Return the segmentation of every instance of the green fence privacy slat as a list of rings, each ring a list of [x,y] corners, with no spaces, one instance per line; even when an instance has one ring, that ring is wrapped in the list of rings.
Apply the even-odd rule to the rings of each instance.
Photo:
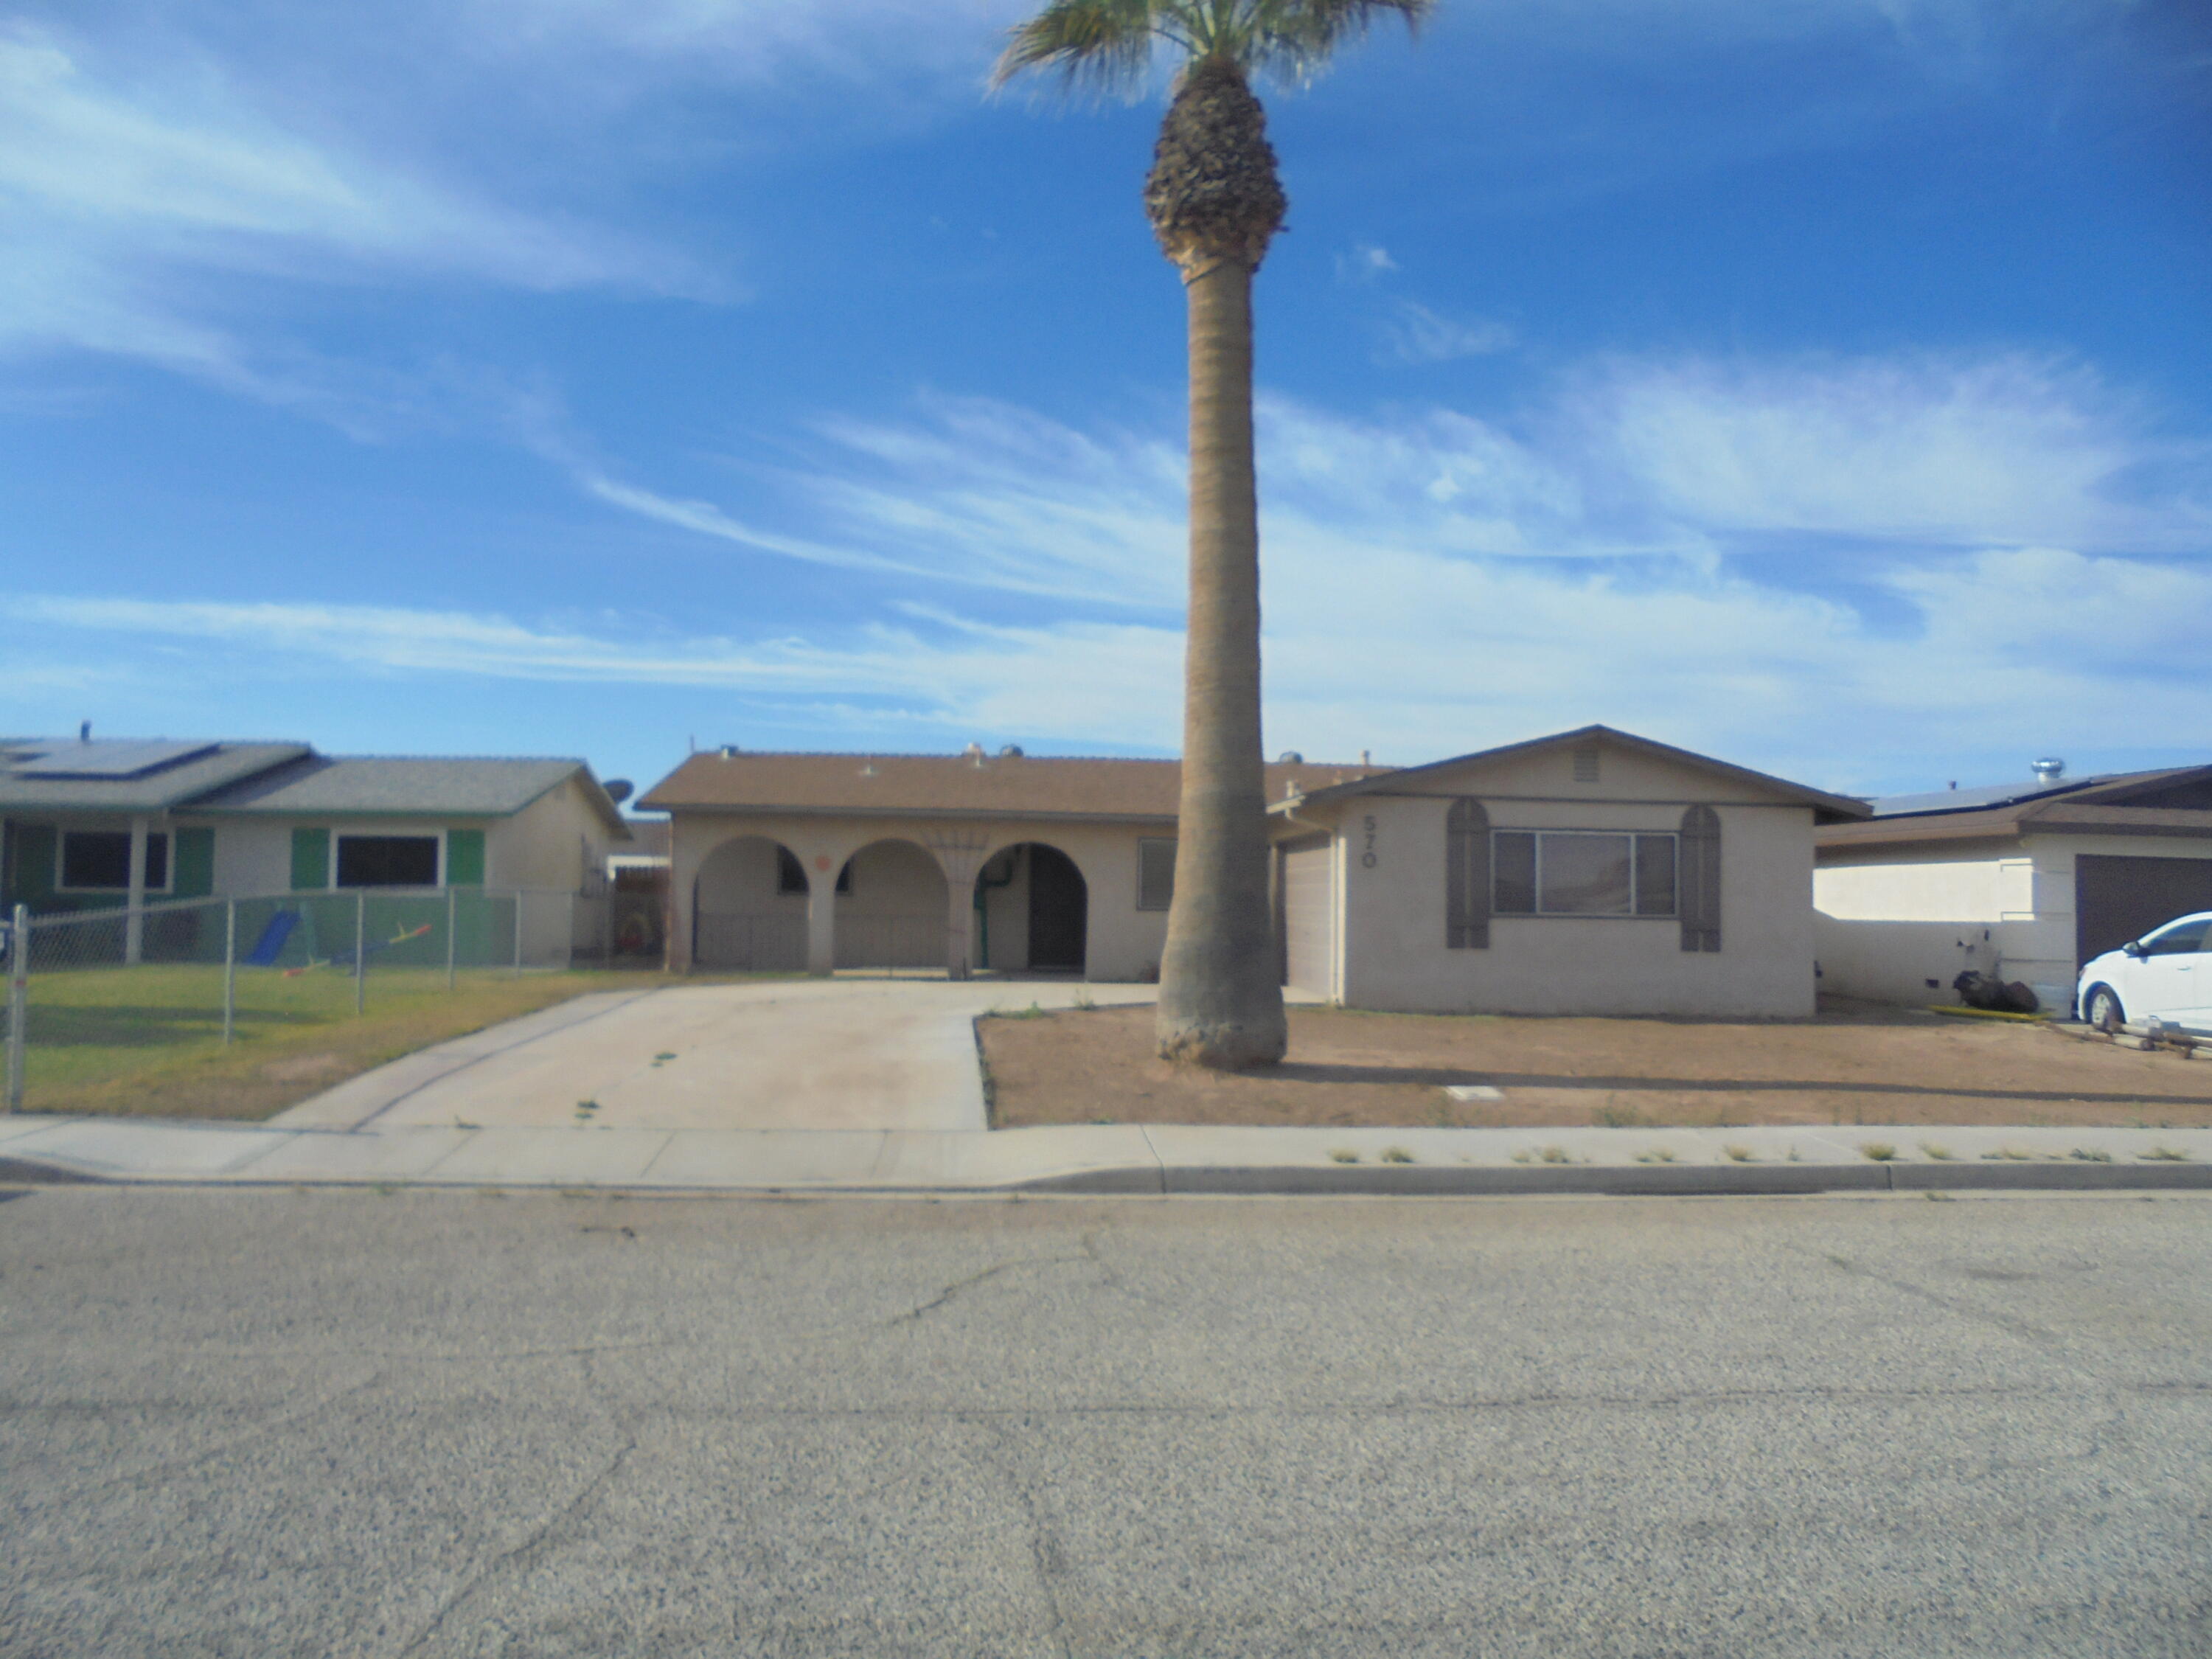
[[[210,827],[180,828],[174,832],[172,876],[172,896],[178,899],[211,896],[214,887],[214,830]]]
[[[15,827],[14,866],[14,890],[8,896],[10,902],[23,902],[35,910],[48,907],[53,898],[57,864],[58,833],[52,825],[17,823]]]
[[[485,877],[485,835],[481,829],[453,829],[447,831],[447,884],[454,886],[482,886]]]
[[[326,827],[295,827],[291,834],[290,886],[295,892],[326,889],[329,885],[330,832]]]

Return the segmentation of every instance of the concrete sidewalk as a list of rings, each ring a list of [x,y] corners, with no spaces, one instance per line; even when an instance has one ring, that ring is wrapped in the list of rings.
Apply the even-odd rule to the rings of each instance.
[[[674,1193],[943,1194],[1043,1192],[1155,1194],[1765,1194],[1935,1189],[2212,1188],[2212,1131],[1893,1127],[1700,1129],[1273,1129],[1110,1125],[988,1131],[787,1130],[406,1127],[375,1131],[25,1116],[0,1120],[0,1179],[246,1184],[379,1184]]]
[[[1249,1128],[1117,1124],[988,1130],[972,1021],[982,1012],[1149,1000],[1154,988],[1046,982],[836,980],[694,987],[587,996],[419,1052],[351,1080],[264,1124],[0,1115],[0,1180],[270,1184],[374,1184],[738,1194],[1227,1194],[1793,1193],[1960,1188],[2212,1188],[2212,1130],[1884,1127],[1636,1129]]]

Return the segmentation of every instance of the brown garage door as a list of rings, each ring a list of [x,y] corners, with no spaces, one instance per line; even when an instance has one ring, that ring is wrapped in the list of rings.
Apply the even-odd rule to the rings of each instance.
[[[1326,997],[1333,993],[1334,896],[1332,875],[1332,842],[1326,836],[1288,845],[1284,848],[1282,887],[1286,984],[1295,988]]]
[[[2212,909],[2212,859],[2082,855],[2076,858],[2076,897],[2077,964],[2138,938],[2167,920],[2193,911]]]

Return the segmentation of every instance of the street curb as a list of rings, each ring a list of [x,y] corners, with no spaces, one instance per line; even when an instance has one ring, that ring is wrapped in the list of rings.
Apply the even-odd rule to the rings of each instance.
[[[792,1199],[1066,1196],[1488,1197],[1535,1196],[1709,1197],[1803,1196],[1832,1193],[1936,1193],[1946,1191],[2091,1192],[2212,1190],[2212,1164],[1931,1164],[1869,1163],[1861,1164],[1486,1166],[1125,1166],[1076,1171],[998,1185],[779,1184],[664,1187],[638,1182],[591,1183],[586,1189],[599,1194]],[[308,1176],[264,1181],[246,1176],[137,1176],[94,1171],[58,1162],[0,1155],[0,1184],[258,1188],[356,1188],[574,1192],[575,1182],[441,1181],[418,1178],[334,1179]]]

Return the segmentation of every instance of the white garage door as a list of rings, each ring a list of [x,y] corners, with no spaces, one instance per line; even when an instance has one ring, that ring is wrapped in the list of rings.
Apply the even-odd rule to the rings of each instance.
[[[1323,996],[1334,995],[1334,902],[1332,842],[1326,836],[1310,842],[1289,844],[1285,850],[1283,890],[1287,983],[1293,988]]]

